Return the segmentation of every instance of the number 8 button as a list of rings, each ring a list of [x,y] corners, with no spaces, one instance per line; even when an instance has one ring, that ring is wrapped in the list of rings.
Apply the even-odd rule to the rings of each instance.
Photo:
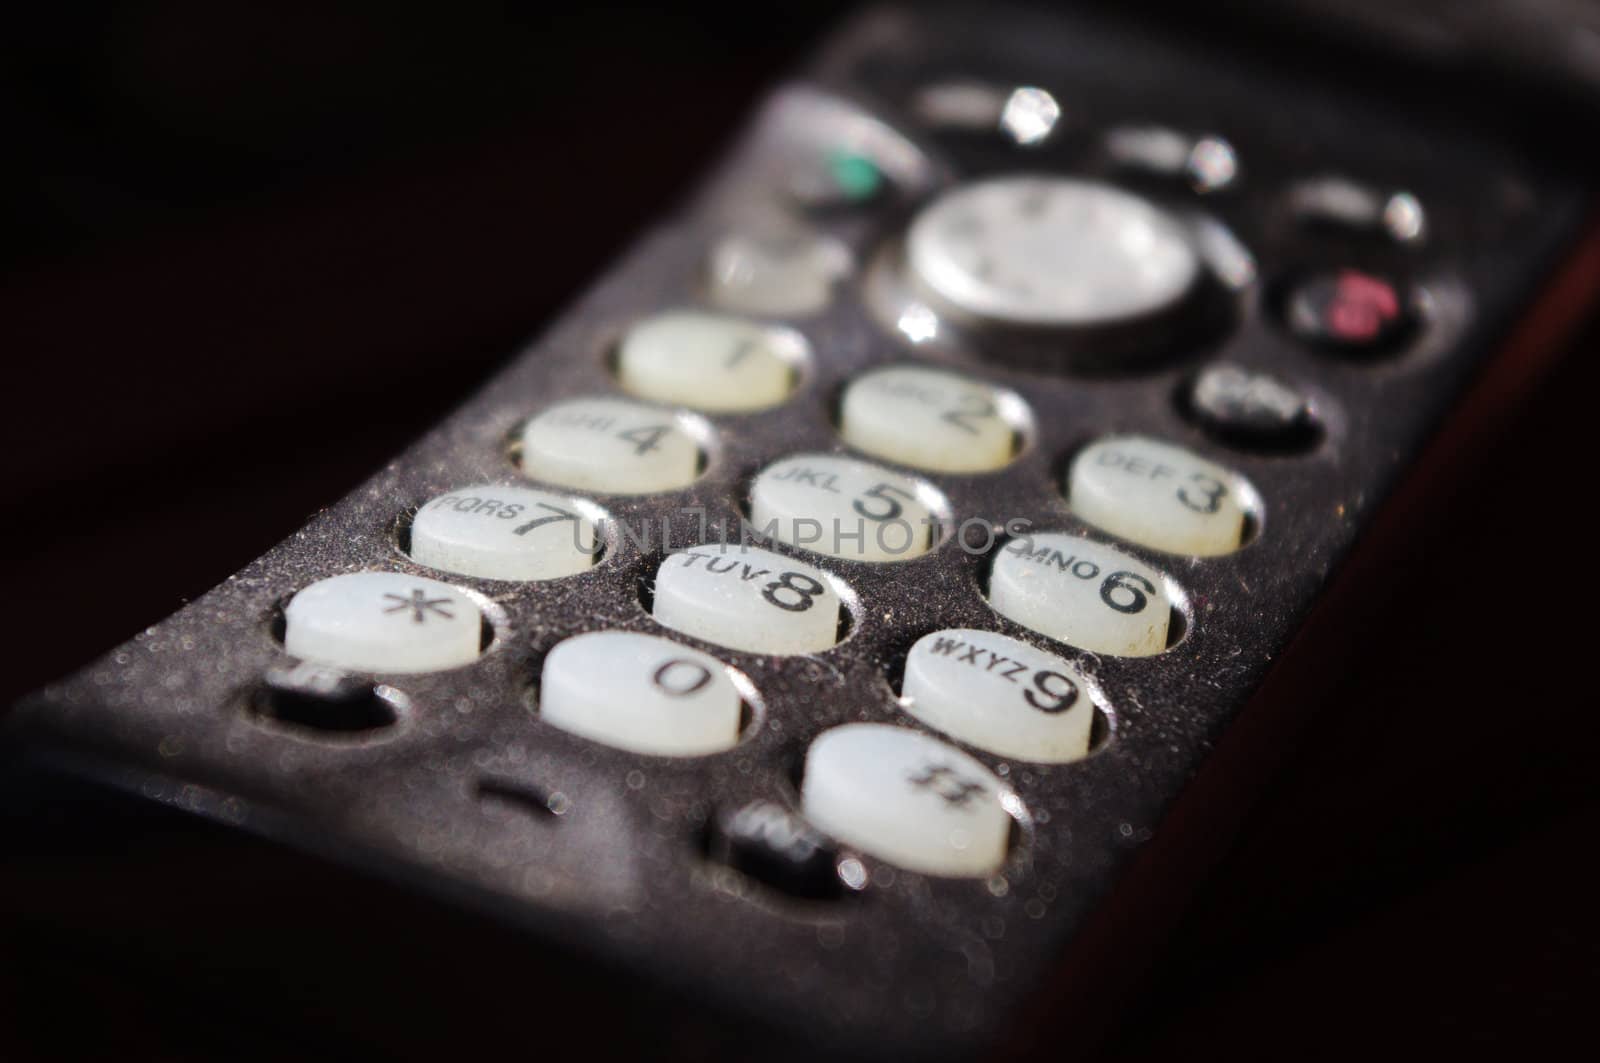
[[[1242,545],[1255,493],[1238,474],[1174,445],[1139,436],[1103,438],[1082,451],[1072,463],[1066,485],[1069,505],[1081,519],[1123,539],[1169,553],[1209,557],[1233,552]]]
[[[656,575],[652,612],[656,620],[667,627],[735,649],[770,654],[799,654],[820,652],[837,644],[841,602],[822,571],[778,554],[740,544],[726,547],[710,545],[674,553],[663,561]]]

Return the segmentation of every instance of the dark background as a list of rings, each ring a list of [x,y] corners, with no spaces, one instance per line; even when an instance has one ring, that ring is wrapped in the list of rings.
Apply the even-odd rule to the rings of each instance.
[[[7,491],[0,527],[8,637],[0,706],[174,610],[284,537],[438,419],[693,185],[762,89],[781,77],[849,4],[523,7],[469,1],[430,9],[277,4],[251,9],[186,0],[12,9],[1,32],[0,341],[7,390],[0,445]],[[1600,483],[1588,414],[1596,392],[1593,321],[1490,445],[1461,455],[1466,468],[1369,577],[1388,588],[1348,622],[1359,635],[1306,743],[1290,757],[1110,1038],[1111,1058],[1319,1056],[1496,1048],[1529,1053],[1580,1030],[1600,972],[1600,877],[1589,854],[1600,835],[1593,689],[1589,502]],[[126,1058],[208,1058],[217,1052],[217,1020],[156,993],[117,949],[115,928],[175,899],[137,886],[164,851],[100,840],[55,847],[40,828],[6,841],[0,878],[0,1058],[110,1049]],[[281,1044],[336,1045],[334,1019],[305,1014],[275,1019]],[[219,844],[220,861],[247,875],[249,856]]]

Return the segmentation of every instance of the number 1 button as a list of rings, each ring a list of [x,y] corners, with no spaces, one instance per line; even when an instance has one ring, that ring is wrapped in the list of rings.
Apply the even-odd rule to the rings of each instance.
[[[661,637],[632,632],[604,631],[580,635],[559,643],[544,660],[539,695],[539,712],[547,723],[608,745],[640,753],[674,756],[700,756],[732,747],[739,737],[742,700],[724,665],[713,657]]]
[[[631,495],[668,491],[688,486],[698,474],[699,448],[674,411],[621,400],[597,398],[568,401],[550,407],[527,422],[520,435],[522,471],[532,479],[564,487],[609,494]]]
[[[712,412],[736,412],[766,408],[783,402],[792,391],[806,355],[807,344],[797,332],[728,316],[681,311],[654,316],[638,323],[625,336],[618,350],[617,373],[622,388],[642,398]]]

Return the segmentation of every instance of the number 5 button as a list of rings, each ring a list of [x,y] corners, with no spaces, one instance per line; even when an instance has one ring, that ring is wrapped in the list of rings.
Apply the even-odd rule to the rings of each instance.
[[[532,479],[569,488],[614,494],[642,494],[674,490],[691,484],[698,474],[700,451],[695,441],[685,429],[682,416],[671,411],[622,400],[597,398],[568,401],[552,406],[528,421],[520,435],[522,471]]]
[[[823,651],[837,643],[841,601],[821,571],[773,552],[745,546],[726,548],[708,546],[671,554],[658,569],[654,588],[653,615],[662,625],[738,650],[776,654],[803,654]]]
[[[560,643],[548,654],[543,665],[539,696],[541,717],[554,726],[612,746],[636,752],[672,756],[699,756],[727,749],[737,743],[743,702],[724,665],[713,657],[658,636],[622,631],[603,631],[580,635]]]
[[[918,367],[894,367],[871,372],[853,381],[844,393],[840,411],[840,433],[847,443],[874,456],[920,468],[949,473],[976,473],[1000,468],[1009,462],[1016,451],[1017,425],[1023,414],[1023,403],[1015,395],[953,373]]]
[[[1083,520],[1121,538],[1168,553],[1204,556],[1227,554],[1242,546],[1254,492],[1238,474],[1174,445],[1139,436],[1103,438],[1082,451],[1071,464],[1066,485],[1069,506]]]
[[[989,579],[989,602],[1001,614],[1030,629],[1083,650],[1119,656],[1145,656],[1162,652],[1166,647],[1172,606],[1161,574],[1122,552],[1079,536],[1057,533],[1024,536],[1007,544],[996,556]]]
[[[825,454],[802,454],[776,462],[762,471],[753,482],[750,500],[750,522],[759,533],[796,546],[837,557],[874,562],[908,561],[927,553],[937,539],[931,489],[909,477],[872,464]]]

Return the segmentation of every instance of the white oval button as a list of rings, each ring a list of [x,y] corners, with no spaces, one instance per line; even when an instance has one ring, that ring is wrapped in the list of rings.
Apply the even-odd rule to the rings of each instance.
[[[972,629],[950,629],[925,636],[912,647],[905,666],[902,693],[907,711],[928,726],[997,755],[1040,763],[1063,763],[1082,758],[1088,753],[1095,708],[1078,667],[1064,659],[1002,634]]]
[[[1032,630],[1087,651],[1122,656],[1146,656],[1165,650],[1172,607],[1162,574],[1122,552],[1082,537],[1061,533],[1044,533],[1019,538],[1005,545],[995,558],[989,581],[989,602],[999,613]]]
[[[1012,819],[1005,806],[1011,796],[1001,782],[975,759],[925,734],[892,725],[861,723],[832,728],[812,742],[807,754],[802,785],[802,812],[812,824],[834,839],[906,869],[940,876],[983,877],[999,869],[1006,859]]]
[[[679,310],[649,318],[635,325],[623,339],[618,352],[617,371],[621,387],[640,398],[714,412],[757,410],[783,402],[793,389],[808,346],[798,333],[732,317]]]
[[[821,310],[831,301],[833,286],[851,271],[850,250],[836,239],[807,230],[785,228],[780,231],[753,230],[725,236],[712,248],[708,264],[708,293],[713,304],[736,312],[775,316],[812,314]]]
[[[828,649],[837,643],[841,601],[822,571],[771,551],[745,546],[710,546],[688,549],[668,556],[657,570],[651,614],[664,626],[735,649],[770,654],[806,654]]]
[[[773,463],[760,473],[751,487],[750,522],[761,535],[830,556],[873,562],[909,561],[926,553],[937,540],[934,511],[930,507],[929,490],[914,479],[870,463],[824,454],[802,454]]]
[[[742,700],[724,665],[709,655],[658,636],[622,631],[601,631],[580,635],[561,642],[548,654],[543,665],[538,708],[543,719],[554,726],[614,747],[642,753],[675,756],[704,755],[732,747],[738,741]]]
[[[698,474],[699,448],[673,411],[615,399],[593,398],[557,403],[528,421],[521,434],[521,466],[528,477],[568,488],[614,494],[641,494],[673,490],[690,485]]]
[[[893,367],[868,373],[854,380],[844,392],[840,414],[840,432],[847,443],[869,454],[915,467],[944,472],[971,473],[998,469],[1010,461],[1016,450],[1016,417],[1005,417],[1005,406],[1021,407],[1021,399],[991,386],[953,373],[919,367]]]
[[[492,579],[530,581],[555,579],[585,571],[593,565],[598,550],[595,527],[576,499],[533,489],[498,485],[479,485],[452,490],[425,503],[412,519],[409,554],[417,563],[446,572]]]
[[[1084,449],[1073,461],[1065,484],[1070,507],[1085,521],[1119,537],[1163,552],[1213,557],[1239,549],[1247,523],[1249,488],[1240,476],[1183,448],[1138,435],[1105,438]]]
[[[394,673],[419,673],[467,665],[478,658],[482,639],[482,615],[474,601],[458,589],[430,579],[396,572],[358,572],[321,580],[296,593],[285,609],[284,649],[293,656],[351,670]]]

